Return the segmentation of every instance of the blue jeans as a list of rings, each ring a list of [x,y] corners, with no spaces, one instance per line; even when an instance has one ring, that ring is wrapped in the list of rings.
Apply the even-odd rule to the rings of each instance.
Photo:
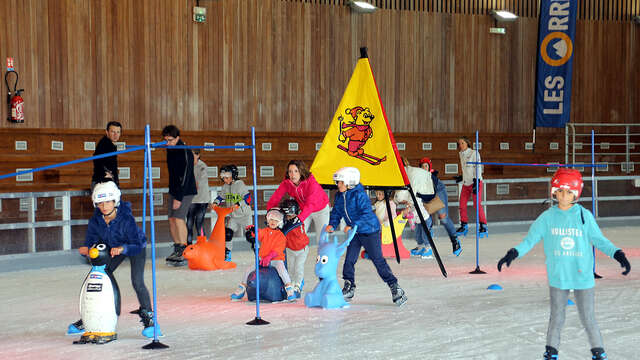
[[[416,226],[415,230],[416,234],[416,241],[418,245],[424,245],[428,247],[430,247],[430,243],[429,243],[427,235],[424,230],[422,223],[417,223]],[[427,226],[429,230],[430,232],[432,228],[433,221],[431,217],[430,216],[428,220],[427,218]]]
[[[393,274],[382,254],[381,245],[381,235],[379,231],[371,234],[363,234],[357,233],[348,246],[346,253],[345,261],[343,267],[343,279],[348,280],[355,284],[355,264],[359,258],[361,246],[364,248],[375,267],[382,280],[389,285],[397,284],[397,279]]]
[[[445,228],[450,238],[452,239],[456,237],[456,232],[455,227],[450,218],[448,214],[448,198],[446,190],[446,186],[444,189],[438,189],[437,195],[445,205],[442,209],[438,210],[434,215],[439,217],[439,215],[444,214],[445,216],[444,218],[440,219],[441,223]]]

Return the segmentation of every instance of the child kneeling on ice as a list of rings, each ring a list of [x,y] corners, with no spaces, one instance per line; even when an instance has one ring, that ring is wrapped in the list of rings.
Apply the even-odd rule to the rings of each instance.
[[[279,208],[271,208],[266,215],[267,223],[268,227],[263,228],[258,231],[260,266],[264,267],[273,266],[277,271],[285,286],[288,301],[294,301],[296,298],[289,274],[284,263],[285,256],[284,252],[286,245],[286,238],[280,229],[283,223],[284,215]],[[246,285],[247,279],[251,272],[256,270],[255,263],[252,263],[247,269],[244,274],[241,282],[235,292],[230,296],[232,300],[239,300],[243,298],[246,292]]]
[[[344,286],[342,292],[346,301],[350,301],[354,297],[355,287],[355,264],[358,259],[361,247],[364,248],[375,267],[380,277],[387,283],[391,290],[393,302],[399,306],[405,303],[407,299],[404,291],[398,284],[398,280],[393,274],[382,254],[381,245],[381,229],[380,224],[372,208],[369,198],[360,182],[360,173],[358,169],[353,167],[344,167],[334,173],[333,178],[338,188],[330,215],[330,221],[325,230],[330,233],[339,226],[341,219],[345,220],[347,226],[343,229],[346,234],[354,225],[358,226],[356,234],[347,248],[343,271]]]
[[[623,251],[612,244],[602,233],[592,213],[576,203],[583,188],[583,181],[580,172],[574,169],[559,168],[551,179],[551,193],[558,203],[541,214],[532,225],[527,235],[521,243],[507,252],[497,265],[499,272],[504,264],[508,267],[512,261],[525,255],[541,240],[543,241],[550,295],[550,314],[544,359],[557,359],[560,342],[560,334],[564,324],[569,291],[573,289],[579,315],[591,344],[592,360],[607,360],[601,334],[595,318],[594,309],[594,288],[595,284],[593,271],[594,259],[592,252],[592,244],[608,256],[614,258],[626,270],[621,274],[626,275],[630,272],[630,265]]]

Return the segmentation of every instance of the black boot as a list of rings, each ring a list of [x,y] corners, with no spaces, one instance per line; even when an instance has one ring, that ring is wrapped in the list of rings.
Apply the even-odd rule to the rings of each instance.
[[[345,300],[349,302],[354,297],[356,285],[352,282],[349,280],[344,279],[344,285],[342,291],[343,296]]]
[[[407,298],[403,289],[399,286],[397,282],[389,286],[392,294],[392,299],[395,304],[399,306],[403,305],[407,300]]]
[[[450,239],[452,244],[452,253],[457,256],[459,256],[462,251],[460,242],[456,236],[455,236]]]
[[[557,360],[558,358],[558,350],[553,347],[549,346],[546,346],[545,348],[545,352],[543,355],[543,359],[546,360]]]
[[[608,358],[603,348],[593,348],[591,349],[592,355],[592,359],[595,360],[607,360]]]

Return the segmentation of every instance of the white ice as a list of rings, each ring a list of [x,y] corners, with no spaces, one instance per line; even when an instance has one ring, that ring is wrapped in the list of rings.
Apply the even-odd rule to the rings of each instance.
[[[447,279],[442,276],[434,260],[407,259],[398,264],[392,259],[387,260],[408,296],[408,301],[402,308],[394,305],[388,288],[377,275],[370,261],[360,259],[356,266],[356,294],[349,309],[327,310],[306,308],[303,302],[261,305],[261,317],[271,323],[264,326],[251,326],[244,324],[255,318],[255,303],[228,301],[253,255],[248,251],[234,251],[233,256],[238,265],[235,270],[210,272],[192,271],[187,268],[169,268],[160,260],[157,265],[158,319],[164,335],[159,341],[170,348],[162,350],[145,350],[140,347],[151,342],[139,334],[142,328],[137,316],[128,313],[139,306],[129,280],[129,266],[127,261],[115,273],[123,296],[122,311],[118,325],[118,340],[104,345],[71,345],[79,336],[64,336],[68,324],[78,319],[78,292],[89,267],[83,265],[0,273],[1,302],[0,359],[281,359],[541,359],[544,350],[548,313],[548,289],[541,243],[525,257],[516,261],[500,274],[496,269],[497,260],[522,239],[525,233],[491,234],[489,238],[481,240],[480,268],[488,274],[470,275],[476,266],[475,237],[463,238],[463,254],[457,258],[451,255],[450,243],[443,235],[437,238],[437,245],[448,274]],[[598,252],[597,272],[604,277],[596,284],[596,315],[604,340],[605,348],[611,360],[639,359],[640,325],[640,246],[638,242],[638,227],[609,227],[603,229],[606,236],[627,253],[632,265],[632,273],[623,277],[618,263]],[[560,349],[560,359],[590,359],[590,346],[574,306],[569,306]],[[306,268],[307,290],[315,285],[314,267],[316,251],[315,245],[310,252]],[[146,284],[151,289],[151,261],[147,261]],[[503,291],[486,290],[492,284],[502,285]],[[409,250],[416,243],[410,239],[404,242]]]

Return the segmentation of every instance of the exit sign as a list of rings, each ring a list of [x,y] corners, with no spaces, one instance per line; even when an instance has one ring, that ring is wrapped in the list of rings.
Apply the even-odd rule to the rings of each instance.
[[[204,23],[206,20],[206,8],[202,7],[197,7],[197,6],[193,8],[193,21],[199,23]]]

